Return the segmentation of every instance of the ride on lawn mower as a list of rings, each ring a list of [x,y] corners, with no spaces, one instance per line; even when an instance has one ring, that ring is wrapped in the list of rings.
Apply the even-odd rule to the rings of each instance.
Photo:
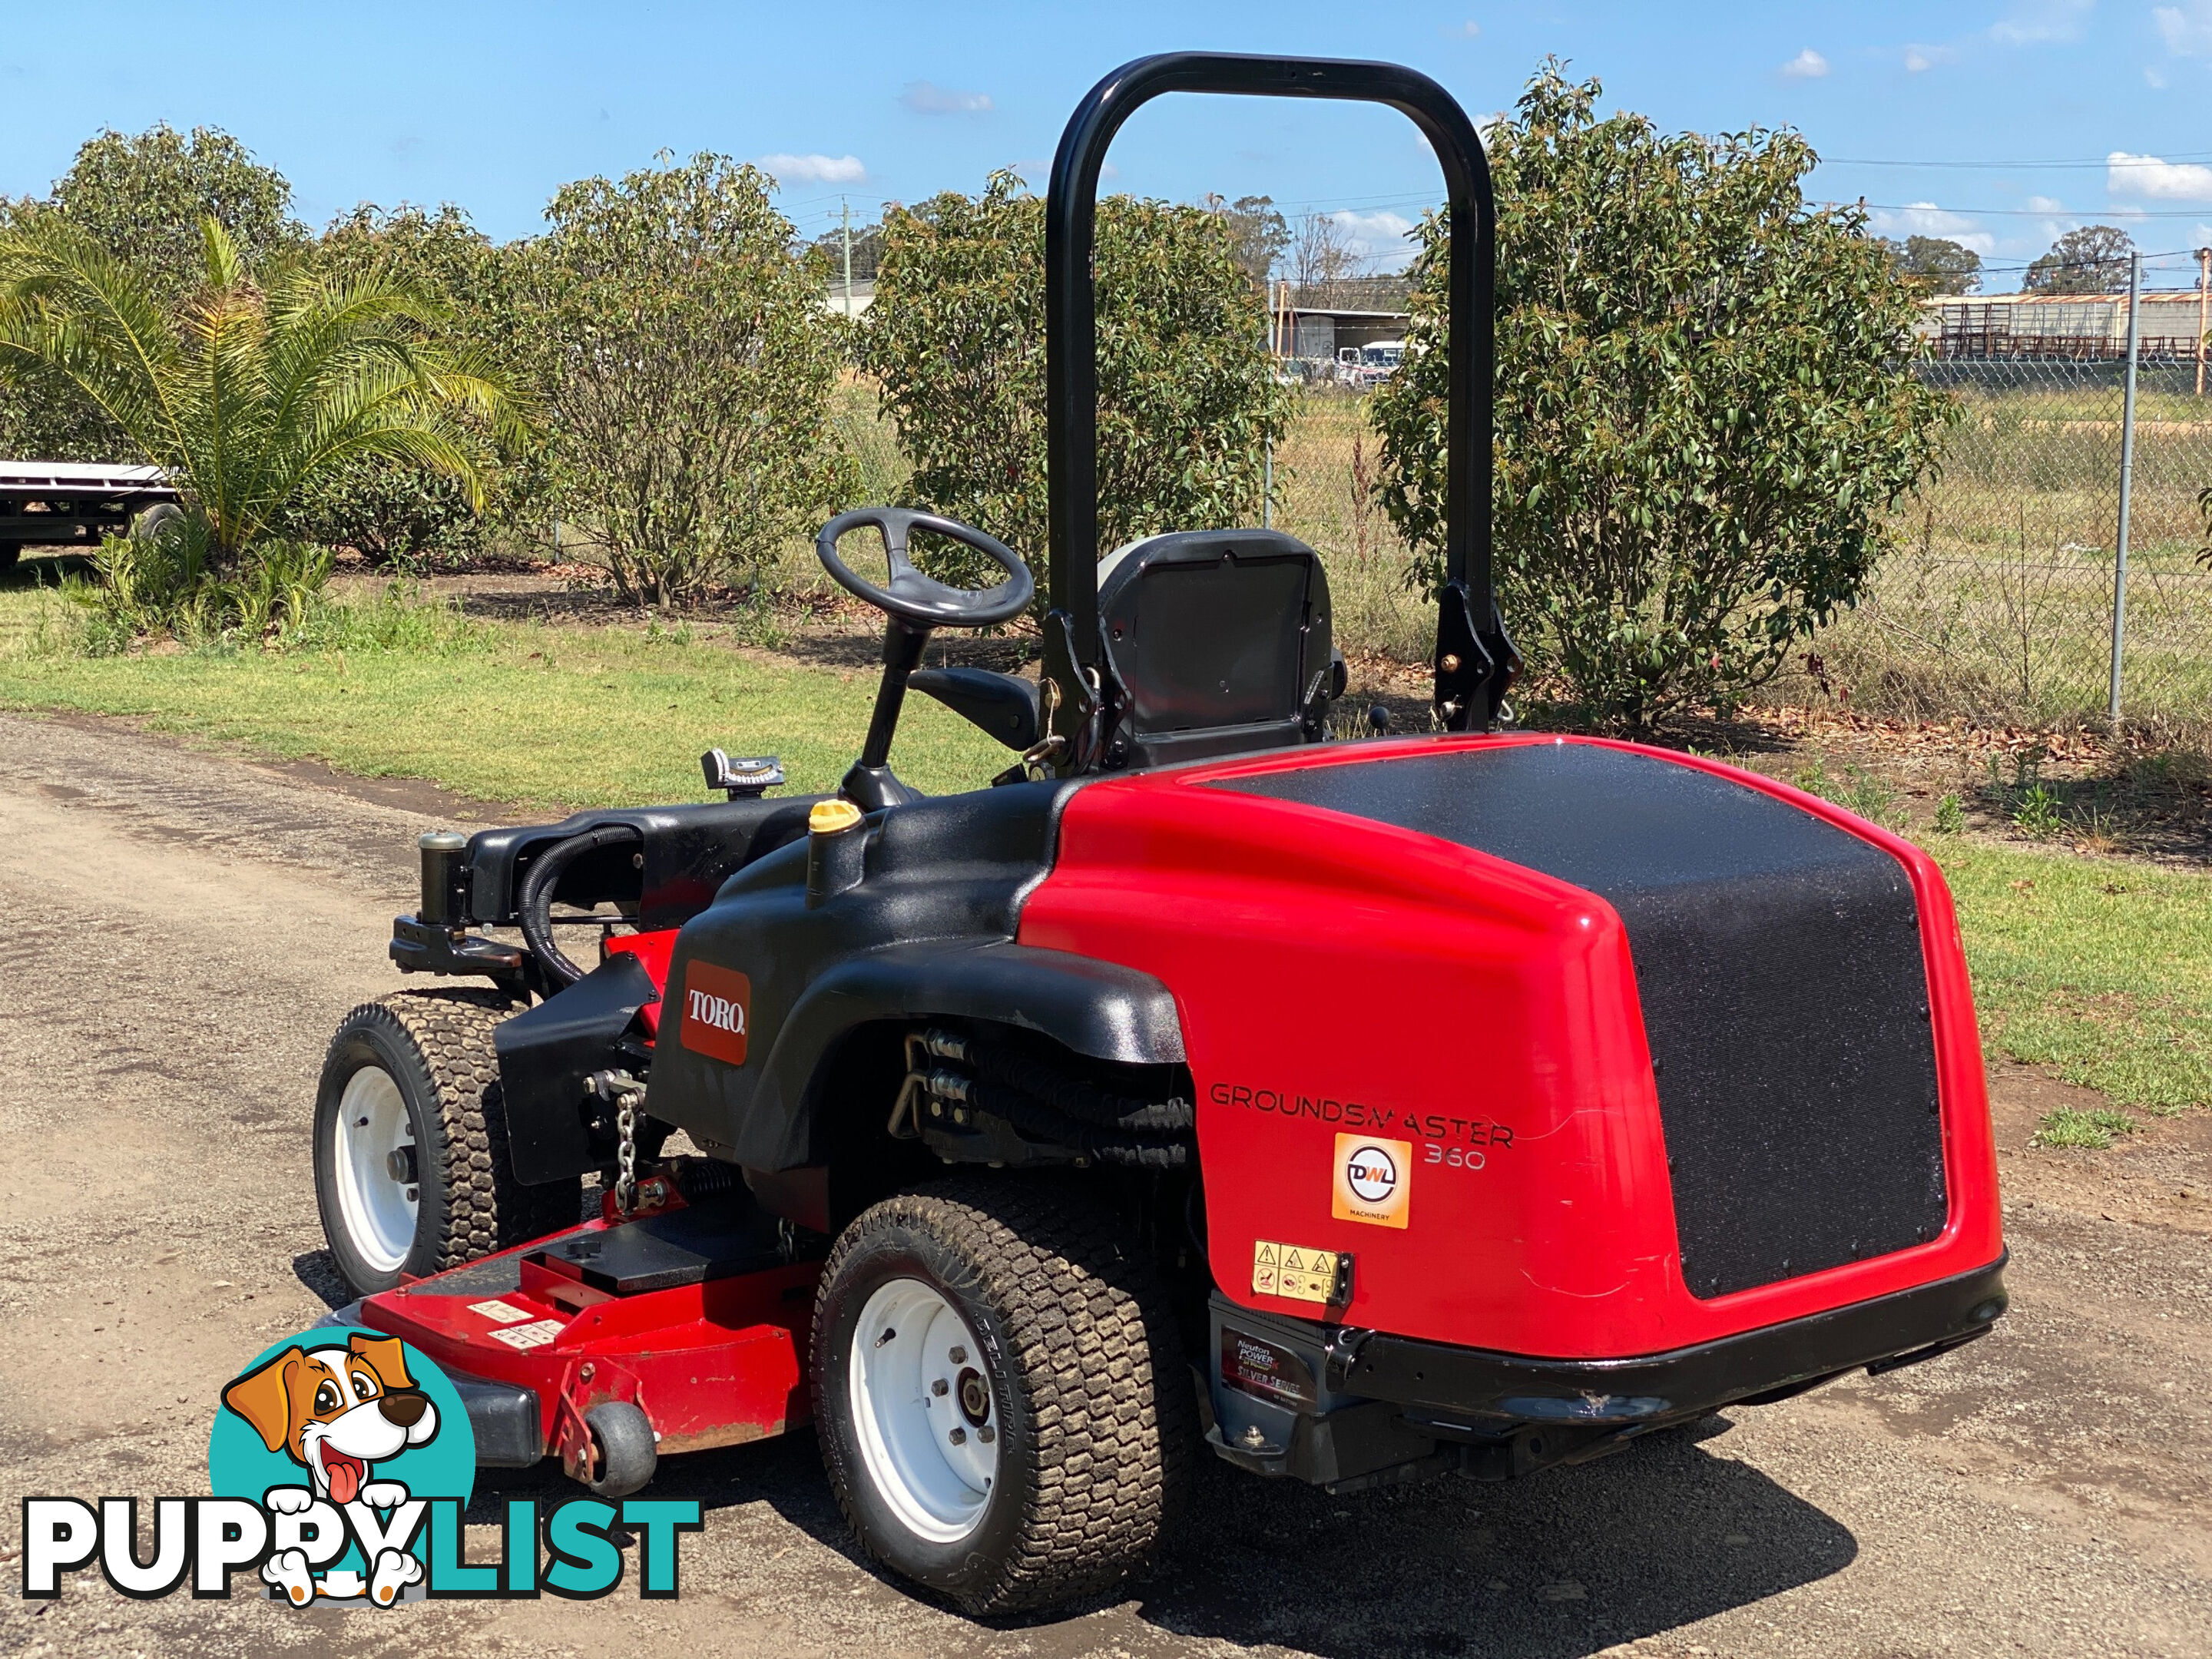
[[[839,516],[817,542],[830,574],[887,613],[883,676],[862,753],[832,797],[774,798],[775,761],[705,757],[719,803],[582,812],[559,823],[423,837],[422,908],[394,928],[399,968],[489,985],[402,992],[348,1015],[330,1047],[314,1120],[320,1208],[336,1262],[364,1298],[341,1316],[416,1345],[453,1376],[487,1464],[527,1466],[549,1455],[601,1494],[636,1491],[664,1455],[816,1426],[840,1504],[873,1557],[973,1612],[1040,1606],[1110,1583],[1157,1544],[1201,1448],[1249,1472],[1348,1490],[1451,1471],[1489,1480],[1598,1457],[1669,1425],[1933,1357],[1985,1333],[2006,1306],[1991,1136],[1966,972],[1944,881],[1917,848],[1820,799],[1705,759],[1624,743],[1496,731],[1516,658],[1490,598],[1492,194],[1476,132],[1440,86],[1380,64],[1174,53],[1127,64],[1092,89],[1061,139],[1048,199],[1050,593],[1040,680],[919,664],[932,630],[1006,623],[1033,597],[1024,561],[981,530],[886,507]],[[1449,560],[1435,655],[1435,734],[1331,741],[1330,703],[1345,690],[1321,561],[1271,529],[1162,533],[1098,560],[1091,234],[1102,157],[1132,111],[1170,90],[1376,100],[1411,116],[1442,161],[1450,205]],[[893,774],[891,741],[909,687],[946,702],[1021,757],[986,788],[926,799]],[[908,556],[916,530],[964,544],[1005,572],[986,592],[945,586]],[[841,538],[878,531],[889,580],[853,570]],[[597,1171],[601,1212],[579,1225],[580,1178]],[[599,929],[597,963],[574,960],[572,925]]]

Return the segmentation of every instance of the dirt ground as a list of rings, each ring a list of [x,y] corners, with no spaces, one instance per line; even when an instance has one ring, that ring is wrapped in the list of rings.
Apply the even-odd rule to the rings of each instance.
[[[425,1603],[385,1612],[292,1611],[259,1600],[129,1601],[81,1575],[54,1603],[0,1598],[0,1650],[36,1654],[587,1654],[655,1644],[684,1654],[1182,1655],[1816,1656],[2212,1655],[2212,1114],[2157,1121],[2106,1153],[2028,1150],[2037,1115],[2081,1091],[2010,1070],[1996,1077],[2014,1310],[1990,1339],[1935,1364],[1712,1419],[1596,1464],[1498,1487],[1456,1480],[1341,1498],[1207,1468],[1191,1528],[1172,1557],[1121,1595],[1051,1619],[978,1625],[912,1596],[854,1559],[805,1436],[672,1462],[655,1491],[706,1500],[708,1530],[685,1546],[683,1599],[646,1605],[626,1586],[604,1602]],[[383,952],[392,915],[409,903],[415,834],[473,804],[407,784],[353,785],[310,767],[259,768],[106,726],[0,716],[0,1567],[17,1575],[21,1497],[204,1492],[205,1447],[220,1387],[258,1348],[313,1322],[335,1294],[311,1196],[307,1109],[325,1036],[346,1007],[397,985]],[[478,1482],[480,1519],[503,1493],[562,1495],[560,1478],[492,1471]]]

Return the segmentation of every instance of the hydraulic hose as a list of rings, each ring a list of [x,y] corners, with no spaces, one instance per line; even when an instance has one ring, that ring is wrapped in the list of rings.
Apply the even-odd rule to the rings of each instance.
[[[536,859],[524,881],[517,902],[519,925],[536,961],[556,988],[564,988],[580,980],[586,970],[566,956],[555,940],[550,917],[551,904],[562,875],[579,859],[593,851],[626,841],[640,839],[635,829],[614,823],[591,830],[562,842]]]
[[[1194,1127],[1194,1111],[1189,1100],[1178,1098],[1151,1103],[1114,1094],[1085,1079],[1013,1048],[977,1042],[971,1045],[969,1062],[980,1076],[1005,1085],[1042,1101],[1068,1117],[1098,1128],[1135,1133],[1185,1131]]]

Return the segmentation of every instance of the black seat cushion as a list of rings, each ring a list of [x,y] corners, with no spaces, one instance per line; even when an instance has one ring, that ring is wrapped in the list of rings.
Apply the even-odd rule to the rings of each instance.
[[[1134,544],[1106,561],[1100,592],[1100,616],[1109,658],[1127,703],[1116,735],[1125,763],[1140,765],[1202,758],[1301,742],[1327,696],[1332,653],[1328,584],[1319,556],[1297,539],[1270,529],[1167,533]]]

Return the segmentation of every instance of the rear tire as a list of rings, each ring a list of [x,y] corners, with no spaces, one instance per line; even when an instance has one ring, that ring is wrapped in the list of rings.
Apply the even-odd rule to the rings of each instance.
[[[496,991],[443,989],[398,994],[349,1012],[331,1040],[319,1087],[313,1133],[318,1203],[327,1241],[339,1273],[357,1293],[372,1294],[570,1225],[579,1219],[580,1185],[575,1179],[527,1187],[514,1178],[492,1030],[514,1010],[509,998]]]
[[[857,1218],[834,1245],[817,1293],[811,1363],[816,1418],[832,1487],[863,1548],[889,1568],[978,1614],[1046,1606],[1111,1585],[1154,1551],[1179,1509],[1198,1429],[1172,1319],[1150,1273],[1113,1217],[1074,1185],[968,1176],[890,1199]]]

